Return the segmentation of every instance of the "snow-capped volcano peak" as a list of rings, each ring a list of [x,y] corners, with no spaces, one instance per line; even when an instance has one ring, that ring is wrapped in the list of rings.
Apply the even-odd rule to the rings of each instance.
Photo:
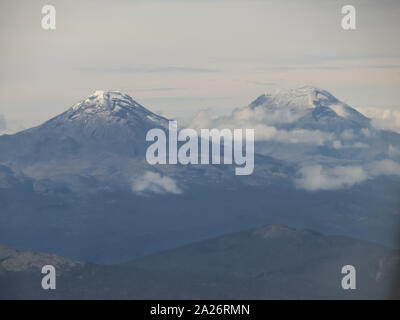
[[[312,86],[304,86],[294,89],[288,89],[282,90],[274,94],[263,94],[250,105],[252,108],[257,107],[261,105],[272,107],[277,107],[281,108],[288,107],[300,109],[305,109],[314,108],[320,106],[328,106],[335,103],[339,102],[333,95],[326,91]]]
[[[69,121],[74,120],[79,120],[92,121],[93,118],[101,118],[108,121],[117,121],[124,120],[130,122],[152,122],[162,126],[166,126],[166,119],[151,112],[138,103],[127,94],[117,91],[109,91],[97,90],[71,107],[62,117],[66,117]]]
[[[353,108],[342,102],[326,90],[311,86],[303,86],[295,89],[288,89],[282,90],[274,94],[264,94],[259,97],[249,105],[249,109],[261,109],[272,114],[279,113],[285,115],[289,122],[303,117],[311,113],[314,115],[320,115],[344,118],[358,122],[365,122],[369,120]]]
[[[118,111],[122,108],[134,108],[145,109],[133,100],[129,95],[121,93],[120,91],[110,91],[96,90],[95,92],[88,96],[84,99],[73,106],[71,109],[75,111],[80,110],[88,113],[102,111]]]
[[[115,151],[116,149],[129,151],[143,149],[145,144],[145,136],[148,130],[155,128],[168,128],[168,119],[153,113],[132,99],[129,95],[116,91],[108,91],[96,90],[63,113],[47,121],[43,124],[29,130],[33,135],[37,136],[64,139],[69,139],[78,145],[89,143],[89,141],[97,143],[101,142],[104,148]],[[127,145],[131,146],[127,149]]]

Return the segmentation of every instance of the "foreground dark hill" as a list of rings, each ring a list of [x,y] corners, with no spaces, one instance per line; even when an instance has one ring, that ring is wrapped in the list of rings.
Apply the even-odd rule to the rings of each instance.
[[[396,269],[400,257],[398,252],[366,242],[344,237],[326,236],[310,231],[293,229],[276,225],[269,225],[196,243],[176,249],[153,255],[123,265],[95,265],[68,260],[51,255],[24,253],[0,247],[0,299],[24,299],[29,298],[52,299],[102,299],[106,298],[137,299],[322,299],[341,298],[347,299],[362,298],[390,298]],[[50,292],[40,289],[41,274],[40,269],[43,264],[52,264],[56,266],[58,274],[56,290]],[[357,289],[344,291],[341,287],[341,267],[350,264],[357,269]]]

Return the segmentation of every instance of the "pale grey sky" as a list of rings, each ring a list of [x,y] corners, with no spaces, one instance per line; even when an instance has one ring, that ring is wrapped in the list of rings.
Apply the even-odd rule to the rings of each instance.
[[[400,89],[400,1],[327,1],[198,0],[153,1],[59,0],[43,1],[0,0],[0,112],[8,122],[27,126],[36,125],[61,112],[96,89],[125,91],[151,110],[171,117],[186,118],[206,108],[222,113],[236,107],[245,105],[262,93],[284,88],[311,85],[323,88],[355,107],[399,107]],[[57,12],[57,30],[47,32],[41,28],[41,7],[46,4],[55,5]],[[341,7],[346,4],[355,5],[357,12],[357,31],[344,31],[341,27]]]

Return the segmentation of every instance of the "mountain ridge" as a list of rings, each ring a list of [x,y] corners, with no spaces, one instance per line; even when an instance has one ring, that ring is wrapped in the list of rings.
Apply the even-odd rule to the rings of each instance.
[[[0,261],[5,256],[20,262],[20,268],[9,268],[2,274],[0,265],[0,283],[5,290],[0,291],[0,298],[61,299],[208,299],[296,299],[369,298],[379,299],[391,297],[392,282],[400,261],[399,252],[367,242],[345,237],[334,237],[307,230],[291,228],[277,224],[258,227],[224,235],[146,256],[126,263],[109,265],[102,265],[67,260],[68,264],[57,263],[66,259],[52,255],[27,252],[19,252],[0,246]],[[53,292],[46,292],[40,288],[41,265],[55,263],[57,275],[57,289]],[[357,270],[357,291],[341,289],[341,267],[346,264],[354,265]],[[3,264],[10,265],[6,259]],[[31,265],[35,268],[25,268]]]

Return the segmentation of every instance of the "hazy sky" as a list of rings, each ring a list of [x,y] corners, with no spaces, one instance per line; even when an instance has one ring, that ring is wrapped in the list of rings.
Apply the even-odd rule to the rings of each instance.
[[[0,112],[9,123],[17,123],[27,127],[38,124],[63,111],[96,89],[125,91],[151,110],[172,117],[185,118],[207,108],[219,113],[247,104],[263,92],[273,92],[280,88],[297,87],[306,84],[324,88],[351,105],[366,107],[400,107],[400,1],[289,1],[213,0],[150,1],[62,0],[30,1],[0,0]],[[41,28],[41,9],[44,4],[53,4],[57,11],[57,30],[47,32]],[[346,31],[341,28],[341,7],[346,4],[355,5],[357,12],[357,31]]]

